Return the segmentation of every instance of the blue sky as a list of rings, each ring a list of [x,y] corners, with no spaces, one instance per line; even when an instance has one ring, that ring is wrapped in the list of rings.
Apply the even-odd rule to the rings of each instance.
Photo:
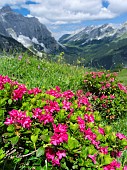
[[[106,23],[115,23],[117,24],[122,23],[127,21],[127,0],[63,0],[65,1],[57,0],[34,0],[30,1],[26,0],[5,0],[1,2],[0,3],[0,8],[1,8],[5,5],[10,5],[12,9],[16,12],[20,13],[25,16],[31,17],[32,16],[37,17],[41,23],[45,24],[52,33],[57,38],[66,33],[70,33],[78,29],[80,29],[88,25],[100,25]]]

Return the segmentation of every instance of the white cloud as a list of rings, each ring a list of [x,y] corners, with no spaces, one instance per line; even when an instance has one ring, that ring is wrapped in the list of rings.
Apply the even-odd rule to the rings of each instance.
[[[123,13],[127,12],[127,0],[107,0],[105,1],[109,2],[109,4],[108,9],[113,12],[117,14],[118,15],[122,13]]]
[[[38,18],[42,23],[47,24],[53,24],[57,25],[74,23],[78,23],[82,21],[91,20],[97,20],[110,19],[115,17],[121,14],[122,13],[127,12],[127,0],[62,0],[31,0],[33,1],[37,3],[38,4],[24,4],[29,0],[0,0],[0,5],[1,7],[6,4],[10,4],[12,8],[20,7],[24,7],[28,9],[30,11],[30,15],[28,16],[34,16]],[[103,3],[104,1],[109,3],[108,7],[107,8],[102,5],[102,1]]]
[[[16,6],[25,7],[30,10],[30,15],[34,16],[39,18],[40,21],[46,24],[57,24],[76,23],[81,21],[90,20],[94,20],[114,18],[116,16],[121,14],[122,13],[127,12],[127,0],[62,0],[32,0],[38,4],[24,4],[29,0],[2,0],[1,2],[0,0],[0,5],[1,7],[6,4],[10,4],[12,8],[16,8]],[[109,4],[108,8],[105,8],[102,4],[103,1],[107,1]]]
[[[102,0],[72,0],[63,0],[65,1],[57,0],[35,0],[35,2],[41,3],[39,4],[32,4],[26,5],[26,9],[27,7],[30,11],[30,14],[39,18],[40,21],[47,24],[47,23],[54,24],[58,24],[75,23],[86,20],[103,19],[107,19],[112,18],[116,15],[113,12],[106,8],[102,6]]]
[[[0,5],[1,7],[7,4],[11,5],[24,4],[26,4],[24,3],[28,0],[2,0],[1,2],[0,0]]]

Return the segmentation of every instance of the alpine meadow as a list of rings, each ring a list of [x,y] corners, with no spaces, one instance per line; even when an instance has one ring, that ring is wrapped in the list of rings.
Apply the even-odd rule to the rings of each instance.
[[[21,0],[5,1],[0,1],[0,130],[0,170],[127,170],[127,23],[126,19],[127,3],[121,0],[93,0],[89,1],[85,0],[62,1],[58,0],[51,0],[35,1]],[[113,21],[113,23],[108,22]]]

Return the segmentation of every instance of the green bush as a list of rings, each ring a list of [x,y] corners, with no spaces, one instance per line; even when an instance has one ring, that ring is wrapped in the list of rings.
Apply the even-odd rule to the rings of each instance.
[[[117,76],[117,73],[101,72],[89,72],[91,73],[87,73],[84,77],[84,80],[82,84],[82,88],[87,97],[89,97],[90,100],[92,104],[94,110],[98,110],[104,120],[106,120],[110,123],[114,120],[118,119],[119,118],[124,118],[127,114],[127,90],[126,86],[125,86],[119,82],[116,76]]]
[[[120,133],[114,133],[109,125],[103,127],[101,124],[101,117],[99,113],[92,104],[90,98],[83,94],[82,90],[78,90],[75,94],[70,90],[62,92],[60,88],[57,85],[54,89],[50,89],[45,92],[38,88],[35,88],[28,90],[24,84],[20,84],[11,80],[6,76],[0,75],[0,125],[1,129],[0,133],[0,162],[2,169],[29,169],[34,170],[61,169],[65,170],[76,169],[102,170],[113,169],[126,169],[126,161],[119,163],[116,157],[120,157],[127,146],[127,137]]]

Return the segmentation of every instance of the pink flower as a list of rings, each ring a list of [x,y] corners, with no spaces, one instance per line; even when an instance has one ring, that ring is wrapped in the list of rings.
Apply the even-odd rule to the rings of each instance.
[[[51,138],[51,139],[50,143],[54,145],[59,145],[60,143],[67,142],[68,141],[67,126],[62,124],[58,124],[58,125],[57,127],[54,123],[53,127],[54,129],[54,134]]]
[[[57,158],[61,160],[63,157],[66,157],[66,153],[65,150],[58,150],[58,152],[56,152],[56,155],[59,157]]]
[[[101,148],[98,146],[100,145],[100,141],[97,141],[92,139],[91,141],[91,145],[92,143],[97,149]]]
[[[72,104],[73,103],[66,101],[68,100],[63,100],[62,103],[64,105],[61,107],[67,111],[68,110],[70,110],[70,108]]]
[[[95,101],[98,97],[99,96],[94,95],[92,96]]]
[[[87,139],[91,141],[91,145],[92,143],[98,150],[99,148],[100,141],[96,141],[97,135],[96,134],[92,132],[91,128],[86,129],[88,130],[85,129],[84,131],[85,139]]]
[[[46,157],[48,161],[54,160],[55,158],[55,153],[53,149],[49,147],[47,147],[45,153],[46,151]]]
[[[51,161],[53,166],[60,166],[60,160],[64,157],[66,157],[66,153],[65,150],[58,150],[56,153],[55,149],[48,147],[47,146],[45,153],[46,153],[46,157],[48,161]]]
[[[76,94],[78,98],[79,97],[83,96],[83,90],[77,90]]]
[[[90,92],[86,92],[85,96],[88,97],[92,95],[92,93]]]
[[[60,108],[57,102],[55,101],[47,101],[47,104],[49,105],[44,106],[44,109],[46,112],[47,113],[59,112],[60,110]]]
[[[125,139],[127,139],[127,137],[124,135],[120,133],[117,133],[116,135],[120,140]]]
[[[77,119],[79,127],[81,132],[84,132],[85,128],[85,121],[79,116],[78,115]]]
[[[106,88],[106,86],[103,86],[102,85],[101,90],[105,90]]]
[[[49,113],[44,113],[46,114],[42,114],[42,115],[39,120],[41,121],[39,122],[44,122],[44,125],[48,123],[54,123],[54,119],[52,115]]]
[[[11,79],[7,76],[4,76],[0,75],[0,90],[4,89],[4,84],[8,83],[11,84],[12,84],[12,83]]]
[[[87,115],[89,114],[85,114],[84,117],[86,121],[90,123],[90,122],[94,123],[94,118],[93,114]]]
[[[57,124],[53,124],[54,132],[57,133],[66,133],[67,131],[67,125],[63,124],[58,124],[58,126],[55,125]]]
[[[13,100],[15,100],[22,99],[23,95],[27,92],[27,89],[24,84],[20,84],[19,86],[18,84],[18,88],[14,90],[12,94],[13,96]]]
[[[8,125],[16,123],[15,122],[14,120],[11,116],[10,118],[6,118],[6,122],[5,120],[4,124]]]
[[[45,91],[47,92],[45,93],[53,96],[57,98],[58,98],[62,97],[62,93],[61,95],[60,89],[57,85],[55,89],[50,89],[49,91]]]
[[[116,170],[116,168],[120,168],[120,163],[115,160],[114,159],[111,163],[103,167],[104,170]]]
[[[42,92],[42,90],[37,87],[38,88],[34,88],[30,90],[28,90],[28,94],[34,94],[35,95]]]
[[[106,75],[106,77],[110,77],[112,75],[110,73]]]
[[[36,118],[40,119],[42,115],[42,110],[40,108],[36,108],[32,110],[33,114],[33,118],[38,119]]]
[[[48,123],[53,123],[54,121],[52,114],[48,113],[42,114],[42,110],[40,108],[36,108],[34,109],[33,110],[33,118],[38,119],[41,123],[44,122],[44,125]]]
[[[100,100],[106,99],[108,97],[103,94],[100,98]]]
[[[114,82],[115,79],[114,78],[110,78],[109,82],[110,80],[110,82]]]
[[[31,125],[31,121],[32,122],[29,116],[26,116],[26,112],[24,112],[16,110],[13,110],[9,112],[10,118],[6,118],[6,121],[3,123],[7,125],[11,124],[15,124],[16,126],[16,124],[20,125],[25,128],[28,128],[29,129]]]
[[[122,153],[122,151],[114,150],[116,151],[112,151],[111,154],[111,156],[116,158],[117,157],[121,157]]]
[[[123,170],[127,170],[127,165],[125,165],[123,169]]]
[[[104,129],[99,127],[98,131],[99,131],[100,134],[105,135]]]
[[[56,158],[52,160],[52,165],[55,166],[60,166],[60,162],[58,158]]]
[[[73,107],[72,109],[71,107],[70,112],[67,117],[69,119],[73,113],[74,111]]]
[[[68,100],[72,98],[73,96],[74,98],[74,93],[70,90],[68,90],[62,93],[62,97],[64,97]]]
[[[102,107],[107,108],[107,105],[106,104],[102,104]]]
[[[96,154],[92,155],[89,154],[88,157],[92,160],[95,165],[96,163]]]
[[[115,96],[111,94],[110,93],[110,98],[113,99],[115,98]]]
[[[108,88],[112,85],[110,83],[106,83],[106,88]]]
[[[90,106],[90,104],[87,97],[83,96],[81,97],[79,97],[78,100],[78,105],[80,108],[81,104],[88,106]]]
[[[127,88],[123,85],[120,83],[118,83],[118,85],[119,89],[125,92],[126,94],[127,92]]]
[[[100,152],[104,154],[108,154],[108,146],[104,147],[101,147],[99,148]]]

